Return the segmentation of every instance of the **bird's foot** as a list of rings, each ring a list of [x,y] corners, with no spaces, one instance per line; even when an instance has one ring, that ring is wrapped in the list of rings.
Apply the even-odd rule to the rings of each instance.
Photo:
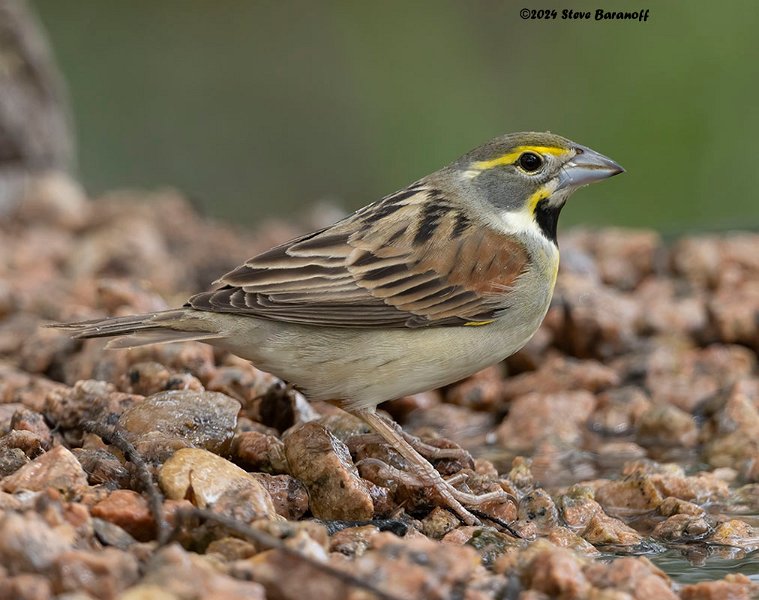
[[[481,525],[480,520],[463,505],[479,506],[486,502],[513,499],[511,495],[501,490],[480,494],[461,491],[454,486],[466,480],[466,475],[458,474],[447,480],[415,449],[402,433],[396,424],[389,422],[372,411],[356,411],[356,415],[363,419],[370,427],[390,444],[405,460],[411,473],[402,472],[389,465],[383,465],[384,472],[405,483],[415,483],[421,486],[432,488],[444,503],[468,525]],[[382,463],[376,459],[365,459],[373,464]]]
[[[397,423],[385,419],[388,424],[422,456],[431,460],[448,459],[459,460],[463,465],[473,466],[473,456],[466,450],[462,448],[440,448],[427,443],[423,441],[418,437],[404,432]],[[374,433],[368,433],[351,436],[350,443],[353,448],[358,444],[364,444],[380,442],[387,442],[384,438],[378,434]]]

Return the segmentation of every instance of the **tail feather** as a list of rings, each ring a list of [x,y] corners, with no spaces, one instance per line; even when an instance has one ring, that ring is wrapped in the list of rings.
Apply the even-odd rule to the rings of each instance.
[[[163,330],[143,331],[128,335],[117,337],[109,341],[106,346],[107,349],[124,349],[147,345],[175,342],[198,341],[205,341],[213,339],[217,339],[221,336],[217,333],[205,333]]]
[[[128,348],[152,344],[184,341],[207,340],[223,337],[218,331],[211,329],[209,321],[193,315],[197,311],[182,309],[177,309],[155,313],[98,319],[80,322],[50,324],[49,327],[72,331],[72,337],[79,339],[113,337],[106,347],[111,348]]]

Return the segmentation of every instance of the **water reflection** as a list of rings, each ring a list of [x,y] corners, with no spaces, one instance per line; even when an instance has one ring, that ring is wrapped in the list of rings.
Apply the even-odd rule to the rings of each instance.
[[[731,573],[740,573],[748,577],[753,581],[759,582],[759,551],[747,552],[742,549],[731,547],[716,547],[701,546],[681,549],[670,549],[658,555],[649,557],[653,563],[661,569],[676,582],[682,584],[689,584],[720,579]]]

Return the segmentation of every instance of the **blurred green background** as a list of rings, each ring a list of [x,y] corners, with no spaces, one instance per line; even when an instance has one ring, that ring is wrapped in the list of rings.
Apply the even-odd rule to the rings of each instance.
[[[522,21],[519,8],[539,6],[522,1],[426,0],[400,1],[146,0],[33,0],[68,84],[77,130],[80,175],[91,193],[121,187],[177,186],[209,214],[248,224],[265,215],[288,215],[325,198],[351,210],[394,191],[501,132],[548,129],[595,148],[620,162],[629,171],[624,176],[582,192],[563,216],[563,226],[581,223],[656,227],[666,232],[759,226],[757,143],[759,136],[759,3],[753,1],[623,2],[611,0],[542,2],[540,7],[619,10],[651,9],[649,21]]]

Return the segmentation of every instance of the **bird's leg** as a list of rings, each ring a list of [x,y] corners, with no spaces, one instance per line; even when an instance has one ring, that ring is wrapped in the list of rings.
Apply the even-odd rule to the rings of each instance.
[[[410,488],[424,487],[422,481],[416,475],[401,470],[379,459],[373,458],[364,458],[354,465],[359,468],[359,472],[363,474],[362,467],[369,466],[373,466],[378,470],[378,474],[388,480],[393,480],[401,483]]]
[[[429,459],[440,459],[445,458],[456,459],[473,466],[473,458],[469,452],[462,448],[440,448],[427,444],[417,437],[405,432],[398,423],[382,415],[377,415],[378,418],[382,419],[400,435],[422,456]],[[465,473],[459,473],[444,479],[446,485],[450,487],[455,496],[465,504],[477,505],[491,500],[504,499],[514,500],[512,496],[504,491],[491,492],[484,494],[472,494],[460,491],[452,486],[464,482],[469,476]]]
[[[451,508],[467,525],[477,525],[481,522],[463,506],[465,504],[476,506],[485,502],[510,497],[505,492],[500,491],[479,495],[463,492],[457,489],[443,479],[439,472],[407,442],[394,426],[371,410],[352,410],[351,412],[368,424],[372,429],[389,443],[405,460],[409,468],[420,481],[433,488],[441,497],[446,505]]]
[[[468,465],[473,465],[473,459],[470,453],[466,450],[462,448],[439,448],[423,442],[420,438],[412,435],[404,431],[398,423],[377,414],[379,418],[383,419],[392,427],[420,454],[426,458],[431,459],[454,459],[459,460]]]
[[[410,488],[416,488],[423,487],[425,484],[421,479],[412,473],[405,472],[379,459],[370,457],[362,459],[354,465],[360,468],[364,466],[371,465],[377,468],[380,474],[387,479],[395,480]],[[458,473],[450,477],[443,479],[447,484],[452,486],[464,482],[469,476],[465,473]]]
[[[460,448],[439,448],[426,443],[419,438],[403,431],[399,425],[390,419],[385,419],[389,425],[395,429],[417,452],[426,458],[435,460],[440,459],[450,459],[459,460],[463,463],[469,465],[473,464],[473,459],[470,453],[464,449]],[[355,444],[368,443],[384,439],[376,433],[368,433],[351,436],[351,443]]]
[[[448,507],[450,507],[467,525],[479,525],[480,521],[465,508],[454,496],[442,477],[427,460],[423,457],[389,424],[372,410],[355,410],[354,414],[366,422],[370,427],[390,444],[405,460],[411,470],[421,481],[435,489]]]

